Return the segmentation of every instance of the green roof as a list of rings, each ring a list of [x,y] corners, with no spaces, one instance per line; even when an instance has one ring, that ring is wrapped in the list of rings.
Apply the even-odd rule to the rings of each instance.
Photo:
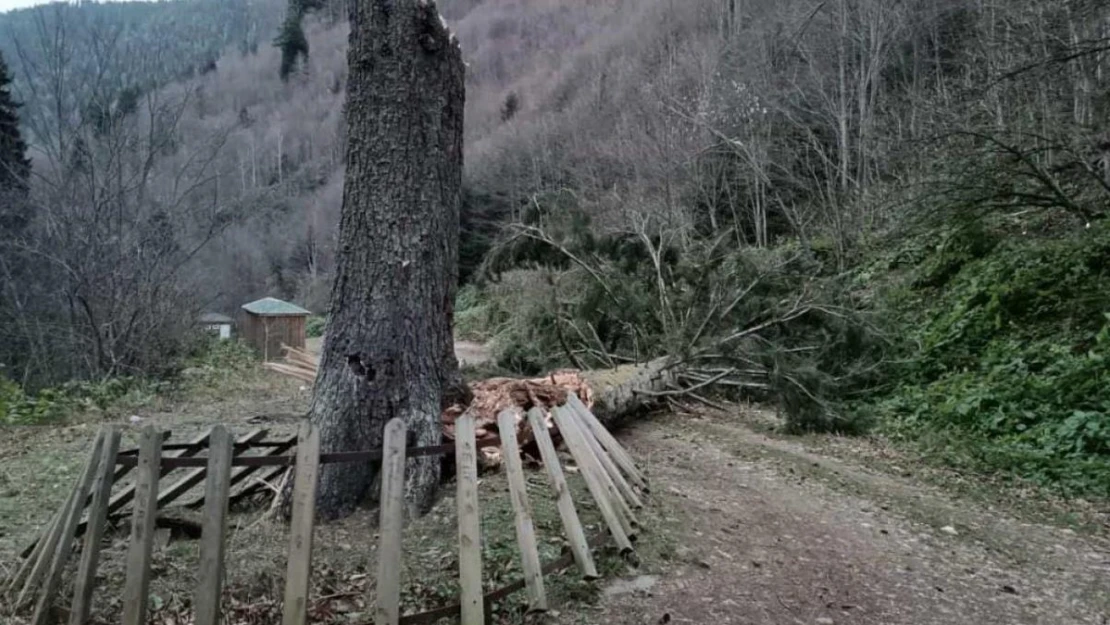
[[[243,309],[252,314],[262,316],[306,316],[311,314],[311,312],[294,304],[290,303],[270,297],[266,297],[249,303],[242,306]]]

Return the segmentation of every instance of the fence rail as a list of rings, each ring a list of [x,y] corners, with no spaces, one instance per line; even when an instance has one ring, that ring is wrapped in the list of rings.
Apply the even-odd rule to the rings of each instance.
[[[297,437],[264,442],[266,430],[256,430],[236,439],[221,425],[186,443],[168,443],[168,434],[149,426],[143,429],[139,449],[119,451],[120,432],[107,427],[98,434],[86,466],[65,503],[38,539],[25,550],[25,560],[3,589],[20,608],[38,595],[31,624],[44,625],[75,538],[86,535],[75,579],[69,625],[85,625],[88,620],[102,535],[108,521],[130,503],[131,524],[122,612],[122,625],[142,625],[146,620],[155,524],[158,511],[204,481],[204,496],[188,504],[205,506],[194,609],[196,625],[219,625],[229,502],[255,491],[251,484],[234,494],[232,488],[253,472],[270,466],[269,480],[293,466],[292,508],[282,625],[305,625],[311,577],[316,494],[320,464],[382,460],[379,563],[373,612],[375,625],[420,624],[458,615],[463,625],[485,624],[492,603],[522,589],[526,591],[530,612],[548,609],[543,576],[576,564],[585,580],[599,576],[589,550],[611,537],[623,554],[631,553],[638,523],[634,514],[647,490],[647,481],[628,453],[571,392],[566,404],[552,408],[553,417],[603,517],[607,529],[587,540],[542,411],[535,407],[526,415],[551,484],[569,548],[561,558],[545,564],[540,562],[516,434],[517,413],[510,409],[498,415],[508,476],[523,578],[496,590],[483,594],[477,461],[473,417],[465,415],[457,420],[455,444],[405,448],[406,428],[399,418],[387,423],[383,450],[320,453],[319,431],[304,421]],[[404,617],[399,612],[405,464],[409,458],[451,454],[456,458],[460,602]],[[134,469],[136,481],[112,495],[112,485]],[[160,488],[161,479],[180,467],[189,471],[166,488]],[[296,446],[295,455],[281,455]]]

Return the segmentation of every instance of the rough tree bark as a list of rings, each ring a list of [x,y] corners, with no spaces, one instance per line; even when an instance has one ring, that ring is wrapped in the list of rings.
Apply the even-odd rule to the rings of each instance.
[[[461,180],[464,91],[464,67],[459,47],[432,3],[421,0],[351,0],[346,169],[336,276],[330,303],[330,317],[309,417],[319,428],[324,452],[380,448],[385,423],[399,416],[409,425],[409,445],[435,445],[441,442],[440,417],[442,405],[466,392],[453,351],[452,319],[457,276],[458,218]],[[378,466],[373,464],[332,464],[321,467],[317,510],[325,519],[346,515],[373,495]],[[406,487],[411,505],[422,509],[430,504],[440,480],[439,458],[411,459],[407,466]]]

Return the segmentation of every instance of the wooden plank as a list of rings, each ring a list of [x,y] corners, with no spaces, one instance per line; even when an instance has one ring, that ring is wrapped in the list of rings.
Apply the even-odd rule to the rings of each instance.
[[[112,427],[106,433],[97,476],[88,515],[88,528],[85,534],[82,553],[74,583],[74,590],[69,619],[69,625],[84,625],[88,620],[102,540],[107,520],[107,505],[115,478],[119,473],[115,466],[116,458],[119,450],[121,434],[118,428]]]
[[[189,470],[180,480],[160,491],[157,500],[157,505],[160,510],[178,497],[190,490],[204,479],[211,464],[211,441],[209,447],[208,467],[202,467]],[[241,437],[234,442],[238,444],[245,444],[264,438],[267,433],[266,429],[257,429]],[[215,429],[222,426],[215,426],[210,433],[210,441],[214,435]],[[230,483],[230,463],[229,466],[229,485]],[[207,488],[204,495],[207,497]],[[228,495],[224,494],[225,500]]]
[[[296,468],[292,506],[292,514],[286,584],[283,609],[283,625],[304,625],[307,620],[307,605],[311,574],[311,563],[320,449],[319,430],[306,420],[302,423],[298,440]]]
[[[583,429],[582,425],[572,410],[563,406],[562,413],[569,424],[577,433],[580,443],[584,445],[588,456],[588,466],[610,499],[619,515],[626,533],[631,540],[635,540],[636,530],[639,524],[632,510],[630,503],[626,500],[606,469],[599,455],[600,447],[596,446],[596,440],[591,441],[591,435]]]
[[[592,456],[586,443],[582,441],[574,423],[565,412],[564,407],[552,407],[551,414],[562,436],[578,465],[582,476],[620,550],[624,553],[633,552],[630,539],[625,528],[625,521],[621,518],[609,496],[594,475],[594,467],[590,463]]]
[[[223,425],[217,425],[211,431],[208,459],[209,463],[206,472],[204,520],[201,539],[194,621],[195,625],[220,625],[221,590],[224,572],[225,537],[227,526],[228,497],[230,489],[231,462],[234,451],[231,435]],[[259,431],[247,436],[258,435]]]
[[[649,489],[648,480],[636,465],[628,452],[604,426],[596,416],[585,405],[574,392],[567,392],[567,404],[574,410],[605,449],[611,454],[614,461],[637,486],[646,493]]]
[[[377,625],[398,625],[400,616],[400,580],[402,537],[404,514],[406,443],[406,428],[403,419],[395,418],[387,424],[384,433],[379,533],[378,568],[376,589],[377,601],[375,621]]]
[[[66,516],[63,517],[58,542],[50,559],[50,566],[42,584],[40,593],[31,621],[32,625],[44,625],[49,617],[54,597],[61,577],[62,571],[71,554],[74,540],[74,532],[83,510],[83,504],[88,496],[97,473],[106,436],[103,428],[98,433],[88,460],[74,492],[73,499]]]
[[[262,466],[234,466],[236,462],[249,458],[275,457],[280,456],[297,444],[297,435],[293,435],[270,444],[266,452],[257,456],[236,455],[233,459],[233,468],[229,484],[233,487],[242,482],[254,473],[262,469]],[[196,508],[202,506],[206,498],[202,495],[184,505],[188,508]],[[233,503],[247,496],[248,487],[231,496],[229,502]],[[272,471],[266,474],[279,475],[289,466],[283,465],[270,470]]]
[[[584,579],[595,579],[599,577],[597,570],[589,550],[589,546],[561,467],[556,449],[550,435],[542,410],[533,407],[527,414],[542,460],[556,494],[557,506],[571,551]]]
[[[150,562],[153,545],[155,522],[157,514],[156,503],[160,473],[161,447],[162,441],[160,433],[151,425],[142,430],[138,462],[134,509],[132,516],[130,542],[127,558],[127,573],[123,597],[123,612],[122,625],[145,625],[151,572]]]
[[[111,498],[108,505],[108,511],[109,515],[113,514],[129,503],[135,498],[138,481],[127,486]],[[210,434],[210,429],[189,442],[190,448],[166,454],[165,458],[191,457],[200,452],[208,441]],[[162,467],[159,471],[159,477],[165,476],[173,468]],[[159,440],[159,464],[162,460],[160,447],[162,440]],[[84,522],[81,527],[83,530]],[[142,450],[140,448],[140,457]]]
[[[498,431],[502,441],[503,456],[506,468],[511,500],[515,517],[515,526],[521,558],[521,565],[526,585],[526,590],[529,600],[529,611],[538,612],[546,611],[548,607],[542,576],[541,567],[531,509],[527,494],[526,483],[516,433],[516,410],[509,409],[501,412],[498,416]]]
[[[455,421],[457,481],[457,513],[459,548],[459,577],[460,581],[461,625],[485,625],[482,590],[482,573],[480,521],[477,481],[477,457],[475,435],[475,421],[472,414],[465,413]]]
[[[578,426],[583,438],[587,442],[609,479],[614,485],[619,494],[629,507],[638,509],[643,507],[642,502],[616,465],[614,461],[586,425],[583,418],[574,411],[569,411]]]

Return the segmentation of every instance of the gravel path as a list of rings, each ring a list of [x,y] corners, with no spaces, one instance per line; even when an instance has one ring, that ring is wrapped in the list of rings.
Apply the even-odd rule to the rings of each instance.
[[[633,624],[684,623],[708,624],[917,625],[1107,624],[1110,620],[1110,547],[1098,539],[1083,537],[1070,530],[1018,521],[971,502],[954,500],[940,490],[809,453],[791,443],[760,436],[732,419],[708,417],[680,423],[674,414],[664,420],[644,421],[622,435],[626,444],[650,471],[653,492],[677,529],[676,557],[652,577],[631,578],[611,587],[611,596],[587,617],[591,623]],[[582,624],[583,615],[567,615],[557,620]]]

